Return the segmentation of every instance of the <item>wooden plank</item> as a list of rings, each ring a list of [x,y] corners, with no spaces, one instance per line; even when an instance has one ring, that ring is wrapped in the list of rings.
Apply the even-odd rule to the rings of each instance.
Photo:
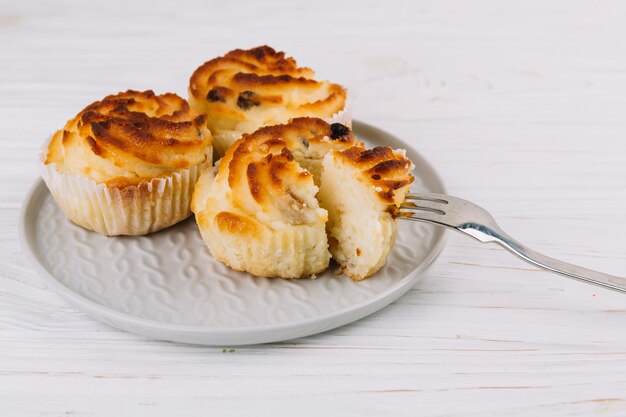
[[[395,304],[369,318],[322,335],[273,345],[238,348],[233,352],[153,341],[116,331],[71,308],[43,285],[23,256],[16,233],[21,200],[37,175],[35,162],[41,142],[83,106],[104,95],[129,88],[185,93],[190,72],[205,60],[233,48],[268,43],[288,52],[323,76],[349,85],[355,101],[355,117],[393,132],[419,148],[444,177],[450,192],[488,207],[507,231],[532,247],[553,256],[622,276],[626,270],[626,102],[625,5],[621,1],[492,2],[484,1],[315,2],[304,5],[276,0],[244,4],[233,2],[75,2],[58,0],[5,2],[0,7],[0,263],[0,416],[90,416],[251,415],[282,415],[567,416],[626,415],[626,309],[623,296],[534,270],[498,249],[452,235],[441,258],[420,284]]]

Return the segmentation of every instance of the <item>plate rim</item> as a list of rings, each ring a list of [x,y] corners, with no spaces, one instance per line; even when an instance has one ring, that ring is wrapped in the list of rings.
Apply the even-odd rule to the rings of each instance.
[[[19,237],[23,251],[39,276],[61,297],[92,318],[123,330],[155,338],[151,333],[141,331],[143,327],[161,332],[165,331],[186,336],[201,335],[205,336],[214,335],[214,339],[225,338],[232,338],[253,333],[257,336],[272,332],[286,332],[316,324],[323,329],[310,331],[298,336],[276,338],[266,341],[248,343],[251,344],[277,342],[320,333],[357,321],[383,308],[399,298],[407,292],[416,284],[415,278],[429,268],[443,250],[446,240],[446,229],[436,228],[434,243],[420,264],[394,285],[370,298],[328,313],[292,322],[256,326],[218,327],[190,325],[171,323],[136,316],[104,306],[74,291],[60,282],[41,262],[34,241],[35,225],[28,221],[29,214],[37,207],[33,207],[49,192],[41,178],[37,178],[24,198],[20,211],[19,224]],[[393,134],[365,122],[353,120],[353,129],[356,134],[359,130],[362,136],[370,136],[362,132],[370,131],[377,135],[390,137],[399,142],[410,153],[414,163],[429,173],[430,180],[440,193],[446,192],[442,179],[429,162],[414,148]],[[226,346],[219,343],[215,344],[185,341],[185,343],[220,346]],[[180,337],[164,338],[158,337],[163,340],[182,341]],[[122,326],[123,323],[134,327],[132,331]],[[373,305],[377,305],[371,312],[367,309]]]

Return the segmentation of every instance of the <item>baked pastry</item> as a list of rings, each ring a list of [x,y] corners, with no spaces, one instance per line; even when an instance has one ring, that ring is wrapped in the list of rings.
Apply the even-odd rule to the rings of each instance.
[[[297,118],[287,124],[265,127],[244,136],[233,144],[214,168],[204,170],[195,188],[192,205],[202,236],[214,257],[234,269],[249,272],[255,275],[285,278],[301,278],[316,274],[326,269],[331,255],[341,265],[343,272],[353,280],[361,280],[373,274],[383,266],[393,245],[397,231],[394,215],[403,200],[413,179],[409,172],[414,166],[405,156],[405,151],[382,147],[367,150],[354,137],[349,128],[338,123],[330,124],[316,118]]]
[[[212,159],[212,137],[206,126],[206,116],[193,111],[185,100],[174,94],[155,95],[152,91],[128,91],[106,97],[88,106],[66,124],[64,128],[55,133],[42,156],[42,176],[51,193],[67,217],[76,224],[105,235],[141,235],[156,231],[177,223],[190,215],[190,202],[193,189],[202,167]]]
[[[324,271],[328,266],[330,257],[325,228],[328,213],[320,207],[315,197],[318,191],[313,177],[320,174],[322,158],[332,149],[341,150],[361,145],[355,139],[350,129],[338,123],[330,125],[321,119],[309,118],[297,118],[287,124],[264,127],[251,134],[245,135],[231,146],[214,169],[205,169],[195,188],[192,205],[202,236],[214,257],[234,269],[262,276],[286,278],[302,278]]]
[[[329,242],[329,248],[333,258],[340,264],[344,274],[354,280],[361,280],[373,274],[383,266],[393,245],[397,231],[397,226],[393,216],[402,202],[414,178],[409,172],[415,166],[406,158],[404,150],[394,150],[388,147],[378,147],[368,150],[358,146],[342,151],[330,151],[323,160],[323,170],[318,198],[321,207],[328,211],[327,229]]]
[[[192,108],[207,115],[207,124],[215,138],[214,147],[216,158],[221,157],[229,146],[244,133],[250,133],[264,126],[285,123],[293,118],[307,116],[322,118],[329,122],[339,122],[349,127],[351,123],[350,107],[347,101],[347,92],[342,86],[325,81],[317,81],[313,79],[314,73],[310,68],[298,67],[294,59],[267,46],[262,46],[247,50],[236,49],[220,57],[211,60],[198,67],[190,78],[189,101]]]

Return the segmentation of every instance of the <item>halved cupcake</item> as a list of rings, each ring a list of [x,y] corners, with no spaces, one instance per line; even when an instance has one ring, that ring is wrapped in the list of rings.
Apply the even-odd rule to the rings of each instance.
[[[351,127],[351,114],[346,89],[339,85],[326,81],[317,81],[313,79],[314,73],[310,68],[298,67],[294,59],[267,46],[261,46],[248,50],[234,50],[221,57],[210,60],[197,68],[191,77],[189,89],[189,102],[194,109],[207,115],[207,125],[215,137],[215,153],[217,158],[221,157],[229,146],[246,133],[250,133],[264,126],[286,123],[292,118],[309,116],[321,118],[330,123],[336,122]]]
[[[52,195],[67,217],[78,225],[105,235],[142,235],[165,228],[185,219],[191,214],[190,205],[191,196],[202,167],[212,161],[212,137],[206,126],[206,116],[192,110],[184,99],[172,93],[157,95],[150,91],[140,92],[131,90],[109,96],[88,106],[66,124],[64,128],[55,133],[42,156],[41,174]]]
[[[354,280],[361,280],[375,273],[384,265],[394,242],[397,232],[397,224],[393,215],[403,201],[414,178],[409,172],[415,167],[407,158],[403,150],[394,150],[388,147],[378,147],[368,150],[357,146],[346,150],[328,152],[323,161],[323,171],[318,199],[320,206],[328,211],[328,222],[326,226],[329,240],[329,249],[333,258],[340,264],[345,275]]]
[[[321,174],[321,161],[330,150],[342,150],[361,145],[346,126],[338,124],[330,125],[322,120],[313,118],[297,118],[287,124],[265,127],[243,137],[232,145],[214,169],[205,169],[195,189],[192,205],[202,235],[214,257],[234,269],[262,276],[286,278],[303,278],[322,272],[328,267],[330,257],[325,228],[328,213],[320,207],[316,199],[318,188],[314,177]]]

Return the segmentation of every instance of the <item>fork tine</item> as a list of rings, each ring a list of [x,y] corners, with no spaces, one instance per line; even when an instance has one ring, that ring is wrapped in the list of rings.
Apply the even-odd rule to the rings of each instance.
[[[414,193],[406,195],[398,213],[398,218],[416,221],[423,221],[441,224],[446,224],[445,218],[446,214],[446,209],[449,202],[447,196],[441,194],[429,193]]]
[[[435,206],[424,205],[424,204],[417,205],[413,203],[409,203],[405,202],[400,207],[401,210],[408,213],[428,212],[435,213],[445,217],[446,212]]]
[[[442,194],[432,193],[420,193],[418,194],[414,193],[410,193],[405,195],[405,200],[409,200],[428,201],[435,202],[443,204],[449,204],[450,197]]]
[[[399,207],[411,210],[411,209],[415,210],[419,209],[429,211],[437,212],[445,216],[448,205],[444,204],[430,200],[417,200],[411,201],[406,199]]]
[[[429,211],[444,216],[449,208],[449,196],[433,193],[410,193],[406,195],[401,207],[410,210],[420,210]]]
[[[445,216],[445,213],[439,210],[427,208],[417,206],[410,208],[401,208],[397,213],[397,218],[415,221],[436,223],[439,224],[446,224],[444,220]]]

